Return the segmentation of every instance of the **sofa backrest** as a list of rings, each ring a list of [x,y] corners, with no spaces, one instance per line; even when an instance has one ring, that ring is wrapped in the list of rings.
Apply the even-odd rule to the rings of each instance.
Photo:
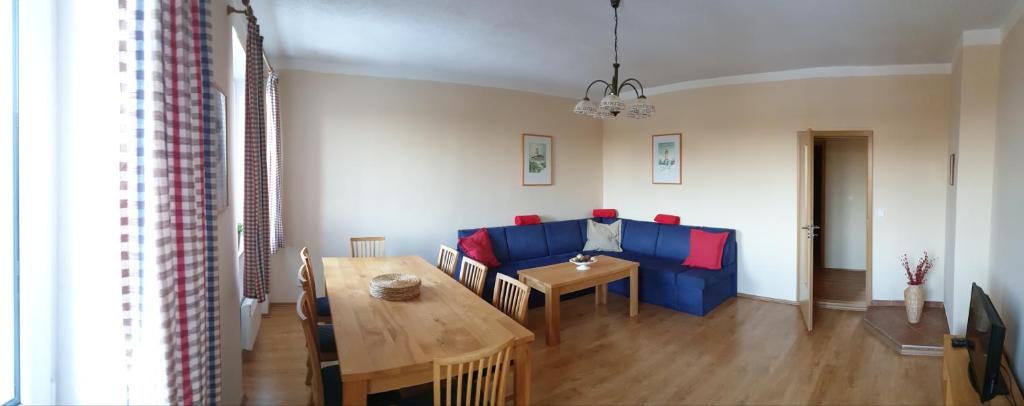
[[[587,219],[543,223],[535,225],[519,226],[488,227],[488,232],[497,259],[502,263],[582,251],[586,241]],[[722,265],[727,266],[736,263],[737,259],[736,231],[731,229],[677,225],[668,225],[651,222],[625,219],[596,219],[602,223],[610,223],[616,220],[622,220],[622,246],[623,250],[683,261],[689,254],[690,246],[690,230],[696,228],[711,232],[728,232],[729,236],[723,251]],[[458,237],[463,238],[475,232],[479,229],[458,230]]]
[[[510,261],[507,239],[505,231],[506,227],[487,227],[488,233],[496,259],[501,263],[505,263]],[[458,238],[465,238],[479,230],[477,227],[473,229],[466,229],[458,230]],[[461,247],[457,246],[456,248],[462,255]]]

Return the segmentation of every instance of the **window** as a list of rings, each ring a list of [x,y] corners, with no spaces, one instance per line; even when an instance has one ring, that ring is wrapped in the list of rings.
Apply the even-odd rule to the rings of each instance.
[[[0,57],[0,123],[0,333],[0,400],[5,404],[19,404],[19,339],[18,250],[18,189],[17,178],[18,156],[17,152],[18,138],[17,112],[18,108],[17,35],[17,0],[0,0],[0,28]]]

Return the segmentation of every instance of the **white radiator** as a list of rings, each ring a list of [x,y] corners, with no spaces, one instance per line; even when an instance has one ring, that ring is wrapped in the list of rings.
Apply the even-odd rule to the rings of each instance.
[[[262,317],[261,304],[254,299],[250,298],[244,298],[241,304],[241,344],[243,349],[250,351],[253,349],[261,323]]]

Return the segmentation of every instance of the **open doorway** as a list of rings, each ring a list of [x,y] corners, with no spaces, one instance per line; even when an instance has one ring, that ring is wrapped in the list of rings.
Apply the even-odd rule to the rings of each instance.
[[[812,240],[813,264],[813,301],[816,306],[836,309],[865,311],[869,302],[870,282],[870,184],[871,172],[870,135],[862,136],[866,132],[813,131],[813,224],[818,226],[816,238]]]
[[[818,131],[809,129],[798,132],[797,221],[797,304],[807,330],[813,330],[814,308],[818,306],[847,310],[866,310],[872,295],[872,259],[873,131]],[[837,147],[855,152],[841,154],[833,152]],[[854,160],[854,165],[840,165],[846,160]],[[855,183],[861,186],[840,187],[836,186]],[[855,243],[858,239],[864,241],[863,245]],[[839,206],[851,206],[839,211]],[[821,161],[815,158],[820,153]],[[847,145],[844,140],[853,141]]]

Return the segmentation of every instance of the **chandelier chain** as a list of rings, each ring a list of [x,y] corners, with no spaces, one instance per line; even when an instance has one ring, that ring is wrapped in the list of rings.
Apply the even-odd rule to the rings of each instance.
[[[614,8],[614,62],[618,64],[618,15],[617,8]]]

